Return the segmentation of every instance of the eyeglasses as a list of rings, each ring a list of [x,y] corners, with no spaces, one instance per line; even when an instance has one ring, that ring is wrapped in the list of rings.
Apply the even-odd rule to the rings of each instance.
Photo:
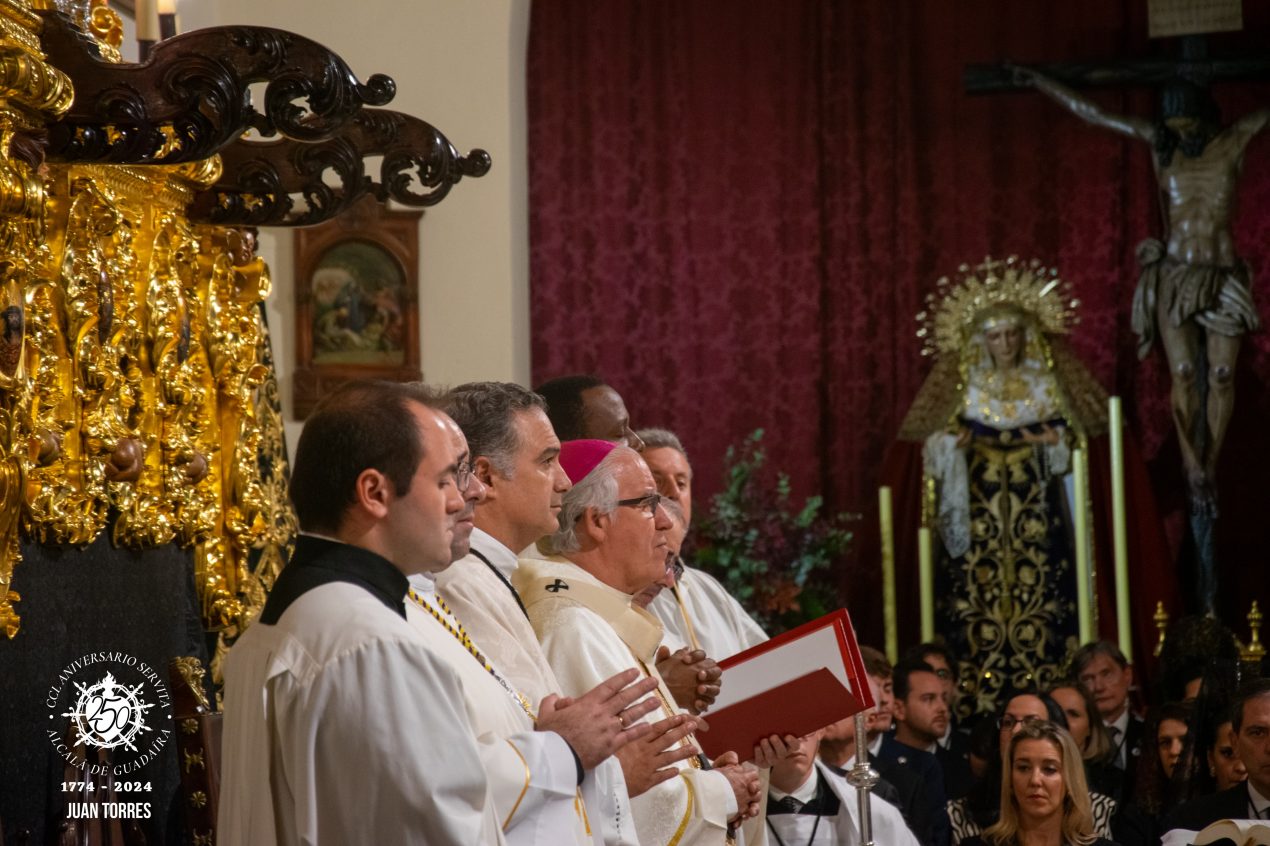
[[[667,563],[667,572],[671,574],[677,584],[685,570],[685,565],[680,557],[677,555]]]
[[[461,492],[466,492],[469,485],[475,477],[473,464],[469,461],[465,461],[458,465],[456,472],[455,481],[457,489]]]
[[[940,668],[934,670],[935,675],[942,680],[947,680],[951,677],[951,673],[949,669],[944,668]]]
[[[646,511],[649,516],[655,516],[657,508],[661,505],[662,496],[658,493],[654,492],[640,497],[617,500],[616,505],[618,506],[639,508]]]
[[[1031,715],[1019,718],[1007,715],[997,719],[997,727],[1002,730],[1012,730],[1015,726],[1020,724],[1025,726],[1041,720],[1041,718]]]

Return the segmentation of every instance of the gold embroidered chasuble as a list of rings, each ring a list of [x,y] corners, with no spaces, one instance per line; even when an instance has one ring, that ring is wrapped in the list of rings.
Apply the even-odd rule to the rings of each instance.
[[[565,695],[577,696],[617,673],[635,666],[658,681],[663,707],[644,718],[648,723],[660,720],[680,710],[657,670],[654,656],[663,636],[661,622],[644,610],[631,605],[629,596],[604,584],[584,570],[563,558],[541,559],[521,557],[513,582],[526,606],[533,627]],[[683,846],[727,843],[727,819],[736,813],[735,798],[725,775],[696,768],[694,759],[677,764],[681,775],[630,799],[637,833],[643,846]]]

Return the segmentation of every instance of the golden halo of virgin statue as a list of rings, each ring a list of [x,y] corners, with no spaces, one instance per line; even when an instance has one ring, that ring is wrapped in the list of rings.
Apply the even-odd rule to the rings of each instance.
[[[1070,283],[1059,277],[1058,271],[1035,259],[1024,261],[1012,255],[1004,259],[986,258],[977,265],[961,264],[956,275],[941,277],[926,298],[926,308],[916,315],[922,355],[936,358],[935,366],[902,423],[899,434],[901,440],[924,441],[932,432],[947,428],[955,419],[967,384],[970,368],[982,362],[986,352],[982,343],[982,332],[997,320],[1020,323],[1027,331],[1023,358],[1043,363],[1059,379],[1058,403],[1068,421],[1082,437],[1103,433],[1106,423],[1106,393],[1060,339],[1078,322],[1079,300],[1073,296]]]
[[[936,290],[926,296],[927,309],[915,316],[921,326],[916,335],[924,341],[923,355],[959,354],[992,312],[1010,310],[1027,316],[1034,327],[1044,334],[1065,334],[1077,320],[1076,310],[1081,303],[1071,295],[1069,283],[1059,278],[1057,269],[1045,267],[1037,258],[1027,262],[1020,261],[1016,255],[1002,260],[987,257],[978,266],[960,265],[957,278],[941,277],[936,284]]]

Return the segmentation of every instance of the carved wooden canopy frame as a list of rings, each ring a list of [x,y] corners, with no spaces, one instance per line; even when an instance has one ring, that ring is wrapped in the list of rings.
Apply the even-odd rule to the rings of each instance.
[[[295,240],[296,367],[293,383],[293,416],[300,421],[308,416],[320,398],[345,382],[358,379],[421,381],[418,327],[418,296],[419,222],[423,211],[394,211],[367,195],[343,216],[319,225],[297,229]],[[376,280],[349,278],[348,290],[337,295],[376,312],[377,318],[350,322],[346,307],[329,301],[333,274],[348,275],[340,257],[359,252],[391,265],[400,273],[399,297],[386,294],[380,303],[370,304]],[[325,272],[326,296],[315,291],[316,274]],[[344,351],[332,345],[346,339],[352,347]],[[344,307],[344,317],[335,312]],[[370,348],[375,343],[386,349]],[[397,288],[386,284],[384,290]],[[349,360],[360,356],[366,360]]]

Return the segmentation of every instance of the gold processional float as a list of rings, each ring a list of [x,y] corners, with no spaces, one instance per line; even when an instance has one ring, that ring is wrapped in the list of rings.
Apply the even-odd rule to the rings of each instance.
[[[255,227],[312,225],[335,216],[366,195],[414,207],[435,205],[462,176],[482,176],[491,164],[484,150],[460,155],[438,130],[412,116],[379,109],[395,95],[395,82],[379,74],[361,83],[338,55],[296,34],[262,27],[230,26],[195,31],[155,43],[142,64],[121,60],[122,21],[104,0],[0,0],[0,596],[0,626],[10,639],[21,630],[21,598],[11,587],[21,537],[48,545],[85,545],[105,531],[117,546],[142,549],[173,543],[192,550],[204,624],[230,641],[262,604],[298,531],[287,497],[283,430],[263,303],[270,291],[269,269],[255,254]],[[262,110],[253,105],[249,85],[266,82]],[[366,172],[368,157],[383,157],[377,175]]]

